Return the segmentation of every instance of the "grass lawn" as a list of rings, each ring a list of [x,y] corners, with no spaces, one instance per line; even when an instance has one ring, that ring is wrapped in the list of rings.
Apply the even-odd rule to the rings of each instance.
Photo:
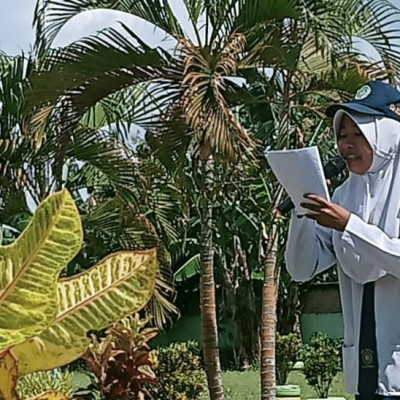
[[[223,383],[227,400],[260,400],[260,374],[258,370],[246,371],[248,372],[229,371],[223,373]],[[305,400],[309,398],[316,398],[317,396],[313,389],[307,384],[303,375],[303,374],[297,371],[294,371],[290,373],[287,384],[296,384],[301,386],[301,398]],[[330,392],[330,396],[340,396],[344,397],[348,400],[353,400],[353,396],[345,393],[344,384],[344,378],[343,373],[339,373],[334,380]]]

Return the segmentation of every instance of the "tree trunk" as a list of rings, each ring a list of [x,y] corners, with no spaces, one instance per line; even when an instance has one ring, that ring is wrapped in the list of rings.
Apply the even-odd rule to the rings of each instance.
[[[277,266],[278,228],[275,216],[272,224],[270,233],[268,238],[264,226],[260,242],[260,257],[264,267],[264,281],[263,288],[262,311],[261,344],[261,400],[275,400],[276,394],[275,355],[275,340],[277,319],[276,313],[279,273]]]
[[[257,312],[256,299],[251,272],[248,266],[246,255],[242,248],[239,237],[235,236],[234,239],[235,263],[238,269],[238,275],[233,285],[232,289],[234,294],[235,302],[234,320],[238,337],[239,349],[239,358],[242,364],[241,367],[245,370],[250,369],[255,360],[259,360],[260,346],[259,312]]]
[[[218,335],[215,292],[214,271],[213,230],[213,215],[212,211],[214,170],[213,159],[212,155],[209,155],[202,164],[204,182],[206,190],[202,212],[201,271],[200,289],[203,350],[210,400],[223,400],[224,396],[222,382],[218,342]]]
[[[291,281],[288,286],[285,286],[286,292],[283,296],[282,282],[280,283],[281,289],[280,287],[278,295],[277,314],[277,323],[278,321],[277,330],[281,335],[287,335],[292,333],[296,333],[300,334],[300,317],[301,313],[300,306],[300,296],[299,285],[296,281]]]

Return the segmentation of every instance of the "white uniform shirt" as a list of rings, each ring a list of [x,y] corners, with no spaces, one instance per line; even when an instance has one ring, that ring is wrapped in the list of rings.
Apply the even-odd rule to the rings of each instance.
[[[312,220],[305,218],[298,218],[295,210],[291,219],[286,251],[286,264],[289,272],[296,281],[307,281],[337,263],[344,322],[344,336],[343,359],[347,392],[357,393],[359,362],[358,354],[363,284],[375,280],[375,310],[378,366],[378,394],[400,396],[400,242],[399,235],[400,187],[400,123],[391,119],[354,115],[350,115],[356,122],[373,148],[374,156],[372,167],[365,175],[350,174],[349,179],[335,191],[332,201],[348,209],[351,215],[344,232],[322,227]],[[341,117],[340,110],[334,121],[337,130]]]
[[[301,282],[308,281],[317,274],[324,271],[337,262],[345,331],[344,335],[343,358],[344,369],[346,380],[346,388],[349,393],[357,393],[358,373],[358,348],[362,295],[362,286],[344,272],[340,264],[340,258],[353,259],[354,264],[367,270],[374,269],[374,265],[385,266],[390,273],[377,280],[375,284],[375,310],[378,362],[379,367],[378,392],[382,395],[400,395],[400,239],[391,239],[376,227],[368,224],[352,213],[344,233],[321,227],[314,221],[303,218],[299,219],[294,212],[290,226],[286,255],[286,262],[288,270],[294,279]],[[340,204],[340,200],[336,198],[336,202]]]

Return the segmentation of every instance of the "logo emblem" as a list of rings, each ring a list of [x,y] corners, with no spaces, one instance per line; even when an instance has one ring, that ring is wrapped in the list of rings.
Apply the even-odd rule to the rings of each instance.
[[[374,358],[374,355],[372,350],[368,348],[362,350],[361,355],[362,365],[363,367],[367,367],[372,366]]]
[[[368,85],[364,85],[357,91],[355,96],[355,100],[362,100],[366,98],[371,94],[372,90],[370,86]]]

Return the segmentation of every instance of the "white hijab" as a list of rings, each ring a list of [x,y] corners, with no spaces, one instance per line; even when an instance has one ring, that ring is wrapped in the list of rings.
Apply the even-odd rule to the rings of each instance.
[[[348,180],[338,189],[341,205],[358,216],[366,222],[377,226],[391,238],[398,238],[400,225],[398,216],[400,208],[400,122],[387,118],[340,110],[335,114],[333,124],[336,137],[343,117],[346,113],[357,125],[373,149],[373,161],[371,167],[365,174],[361,175],[350,173]],[[340,264],[346,274],[360,283],[377,280],[387,273],[382,269],[374,268],[363,270]]]

